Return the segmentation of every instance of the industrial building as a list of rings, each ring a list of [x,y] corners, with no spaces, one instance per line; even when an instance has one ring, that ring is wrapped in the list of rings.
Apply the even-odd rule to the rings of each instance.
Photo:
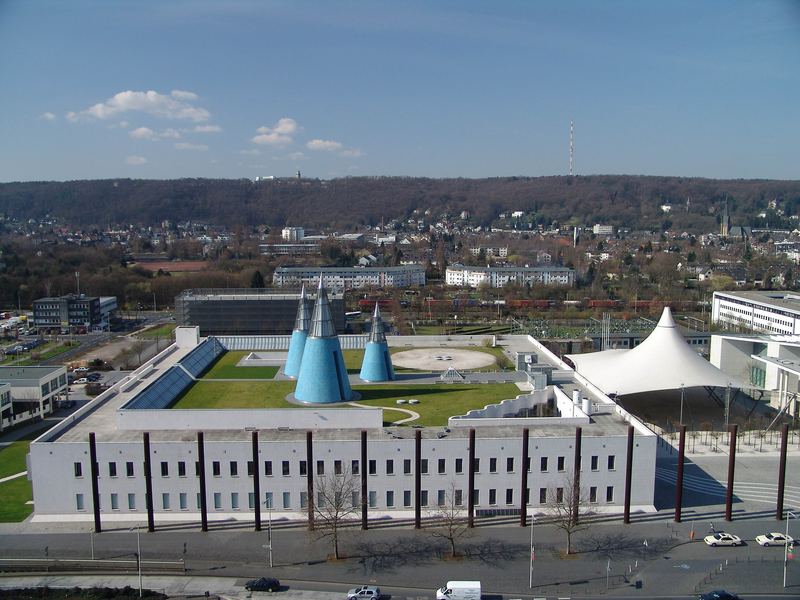
[[[712,322],[747,331],[791,335],[800,334],[800,294],[784,291],[748,291],[726,292],[714,292],[712,303]]]
[[[424,286],[426,281],[424,268],[420,265],[405,265],[392,267],[277,267],[273,276],[273,282],[275,286],[282,287],[292,286],[297,287],[304,285],[315,287],[321,278],[324,288],[337,292],[343,292],[344,290],[371,287],[375,288]]]
[[[476,288],[481,285],[487,285],[493,288],[503,287],[511,283],[519,285],[541,286],[546,285],[573,286],[575,281],[575,270],[564,267],[551,266],[523,267],[512,266],[500,267],[480,267],[455,264],[447,267],[445,280],[447,285]]]
[[[300,297],[299,291],[280,291],[245,289],[191,289],[184,291],[175,298],[175,311],[176,323],[181,326],[199,326],[201,335],[282,335],[291,333],[294,325],[298,301]],[[331,294],[329,298],[332,318],[337,332],[345,332],[345,320],[344,297],[340,294]]]

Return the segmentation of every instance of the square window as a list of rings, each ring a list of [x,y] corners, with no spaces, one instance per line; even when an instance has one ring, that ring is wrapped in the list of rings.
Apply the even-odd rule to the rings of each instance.
[[[109,462],[108,465],[108,469],[109,477],[117,477],[117,467],[116,462]]]
[[[411,474],[412,470],[412,463],[411,459],[404,459],[403,464],[403,471],[405,475],[407,475]]]
[[[186,475],[186,463],[183,461],[179,461],[178,464],[178,476],[181,477],[185,477]]]
[[[352,475],[359,475],[360,473],[360,464],[359,460],[352,460],[351,463],[351,471]]]
[[[386,474],[389,475],[393,475],[394,473],[394,469],[393,460],[391,459],[387,459],[386,462]]]
[[[444,459],[438,459],[437,462],[437,466],[438,474],[445,474],[446,472],[446,460]]]
[[[547,472],[548,470],[548,458],[546,457],[541,457],[540,460],[540,471],[543,472]]]
[[[160,461],[160,466],[161,476],[164,477],[168,477],[169,471],[168,466],[168,462],[162,461],[161,463]]]
[[[507,463],[506,468],[508,473],[514,472],[514,458],[512,457],[507,457]]]

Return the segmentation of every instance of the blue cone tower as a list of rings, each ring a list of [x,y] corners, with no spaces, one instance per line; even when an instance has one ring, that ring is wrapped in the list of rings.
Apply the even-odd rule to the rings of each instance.
[[[311,329],[304,348],[294,396],[296,400],[307,403],[320,404],[350,401],[354,396],[350,386],[339,341],[333,322],[328,298],[320,280],[317,297],[314,307]]]
[[[311,304],[306,294],[304,285],[301,291],[295,326],[290,340],[288,356],[284,368],[284,374],[293,379],[297,378],[300,370],[301,362],[308,334],[311,327],[312,319],[311,313],[312,309]]]
[[[368,342],[366,346],[360,374],[360,379],[365,381],[374,382],[394,380],[395,376],[385,335],[385,325],[380,314],[378,303],[376,304],[372,319],[371,330]]]

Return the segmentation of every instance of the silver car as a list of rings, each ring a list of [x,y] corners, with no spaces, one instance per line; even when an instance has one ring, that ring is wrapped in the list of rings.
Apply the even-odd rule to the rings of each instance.
[[[364,585],[350,590],[347,593],[347,600],[376,600],[380,598],[381,594],[380,589],[375,586],[368,586]]]

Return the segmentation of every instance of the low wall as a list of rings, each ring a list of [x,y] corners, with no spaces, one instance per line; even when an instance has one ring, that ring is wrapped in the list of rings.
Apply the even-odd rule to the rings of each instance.
[[[575,426],[586,425],[590,423],[590,418],[565,394],[558,387],[550,387],[503,401],[497,404],[488,405],[481,409],[471,410],[465,415],[451,417],[448,421],[450,427],[467,427],[497,425],[523,425],[531,427],[553,425]],[[541,404],[545,404],[554,399],[561,417],[503,417],[507,414],[515,414],[524,409],[529,409]]]

